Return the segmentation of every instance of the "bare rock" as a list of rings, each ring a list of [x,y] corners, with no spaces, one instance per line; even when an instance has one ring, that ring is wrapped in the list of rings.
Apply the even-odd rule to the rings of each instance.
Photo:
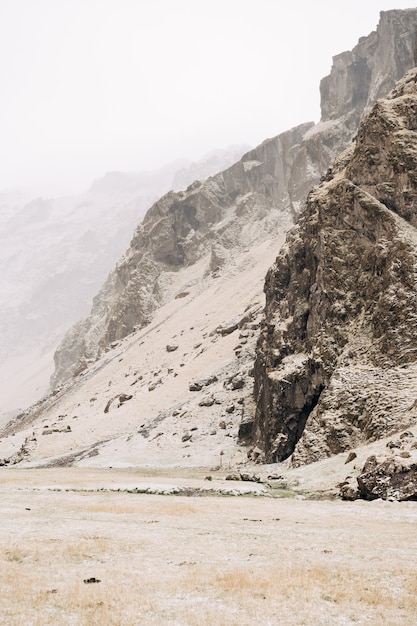
[[[197,381],[196,381],[189,383],[189,391],[201,391],[202,387],[203,389],[203,384]]]
[[[252,443],[264,450],[266,462],[279,462],[291,456],[294,465],[309,463],[383,437],[414,422],[415,417],[409,406],[417,381],[417,182],[417,128],[411,111],[417,110],[417,71],[411,69],[385,100],[378,101],[360,126],[356,140],[337,160],[322,184],[311,192],[304,212],[296,227],[290,232],[274,266],[269,270],[265,284],[266,300],[265,317],[257,347],[255,367],[255,396],[257,404]]]
[[[357,454],[353,451],[349,452],[349,453],[345,462],[345,464],[349,464],[351,462],[356,458],[357,458]]]
[[[252,440],[254,423],[254,419],[249,417],[241,421],[238,432],[238,438],[241,443],[248,443]]]
[[[389,440],[391,441],[387,442],[386,447],[392,450],[393,449],[400,449],[401,447],[401,441],[399,440]]]
[[[123,404],[133,398],[133,395],[129,394],[122,393],[115,396],[108,401],[105,407],[104,412],[105,413],[107,413],[111,410],[109,409],[118,408]]]
[[[360,496],[365,499],[370,500],[381,498],[385,500],[398,500],[400,501],[417,499],[417,463],[397,457],[387,458],[379,460],[373,455],[367,459],[361,474],[357,479]]]
[[[229,390],[235,390],[242,389],[245,385],[246,381],[246,377],[242,374],[238,373],[239,374],[234,374],[228,377],[224,382],[224,387]]]
[[[86,584],[100,583],[101,581],[101,580],[94,577],[89,577],[91,578],[85,579],[82,581]]]
[[[357,500],[360,496],[360,495],[359,491],[348,482],[346,482],[340,485],[340,487],[339,496],[340,494],[341,499],[348,501],[353,501]]]
[[[215,399],[213,395],[211,395],[204,397],[198,404],[198,406],[205,407],[210,407],[214,405],[215,401]]]
[[[238,329],[240,320],[241,320],[241,317],[237,317],[227,323],[216,328],[216,332],[217,332],[222,335],[225,336],[232,333],[236,330]]]
[[[223,245],[218,241],[212,244],[211,251],[209,266],[209,272],[216,272],[221,268],[226,265],[230,258],[230,251]]]
[[[249,449],[247,455],[249,459],[258,464],[264,463],[265,461],[265,454],[263,450],[257,446],[253,448]]]
[[[162,384],[162,380],[161,378],[157,380],[148,385],[148,391],[150,392],[155,390],[158,386]]]
[[[207,377],[200,380],[191,382],[189,385],[189,390],[192,391],[200,391],[205,387],[210,385],[218,381],[218,379],[216,375],[212,375],[212,376]]]
[[[231,382],[231,387],[233,390],[242,389],[245,385],[245,379],[243,376],[239,375],[238,375],[234,377],[233,378]]]
[[[248,482],[257,482],[257,483],[261,482],[261,479],[259,475],[249,472],[241,471],[240,474],[240,480]]]

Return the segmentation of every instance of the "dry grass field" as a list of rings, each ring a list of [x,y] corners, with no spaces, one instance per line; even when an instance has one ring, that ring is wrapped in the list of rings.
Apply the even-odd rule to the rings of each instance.
[[[173,625],[177,626],[288,625],[415,625],[417,620],[417,503],[316,501],[293,498],[160,495],[136,494],[123,491],[123,483],[139,482],[139,474],[131,471],[88,471],[79,469],[5,470],[0,473],[1,511],[0,540],[0,624],[10,626],[122,626]],[[99,490],[107,486],[121,491]],[[92,578],[101,582],[83,582]]]

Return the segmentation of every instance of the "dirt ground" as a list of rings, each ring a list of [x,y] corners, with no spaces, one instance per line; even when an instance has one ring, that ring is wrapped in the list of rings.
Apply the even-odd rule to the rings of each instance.
[[[37,470],[4,469],[0,472],[1,512],[0,541],[0,624],[10,626],[82,625],[89,626],[174,625],[178,626],[239,625],[339,625],[362,624],[403,626],[416,624],[417,606],[417,530],[417,503],[322,501],[265,495],[224,496],[215,491],[224,484],[216,478],[204,482],[202,474],[152,475],[136,470],[87,470],[79,467]],[[188,487],[188,495],[157,495],[174,486]],[[134,487],[153,489],[158,494],[132,493]],[[211,489],[203,496],[199,488]]]

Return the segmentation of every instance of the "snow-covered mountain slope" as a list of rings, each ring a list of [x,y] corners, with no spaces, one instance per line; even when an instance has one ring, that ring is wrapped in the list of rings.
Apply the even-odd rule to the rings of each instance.
[[[27,406],[46,392],[53,369],[53,353],[65,330],[80,317],[89,312],[92,298],[117,260],[128,246],[135,228],[151,204],[174,185],[189,184],[194,180],[195,171],[200,169],[208,174],[214,173],[219,162],[230,164],[240,157],[247,146],[235,146],[206,156],[196,163],[179,160],[154,171],[134,173],[111,172],[94,182],[88,191],[78,196],[46,199],[42,198],[31,199],[23,192],[2,192],[0,199],[0,413]]]
[[[238,428],[244,414],[251,411],[252,377],[255,344],[263,307],[262,291],[265,272],[275,257],[275,250],[283,243],[283,232],[268,239],[254,247],[241,251],[227,267],[206,273],[210,266],[210,253],[193,266],[175,274],[171,286],[175,297],[157,311],[152,323],[117,343],[87,370],[31,411],[21,415],[0,440],[0,458],[12,458],[34,463],[65,463],[105,465],[179,465],[192,466],[231,465],[246,458],[246,449],[237,445]]]

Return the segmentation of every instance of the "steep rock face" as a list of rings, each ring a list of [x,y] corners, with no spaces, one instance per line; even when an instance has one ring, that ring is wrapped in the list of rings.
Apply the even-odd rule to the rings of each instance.
[[[263,450],[267,461],[282,461],[291,455],[295,464],[311,462],[406,427],[417,419],[413,401],[417,392],[417,238],[417,70],[411,70],[386,99],[378,102],[362,123],[355,143],[338,160],[321,185],[312,192],[298,224],[289,234],[287,242],[267,276],[265,290],[267,299],[264,325],[258,345],[255,373],[255,394],[257,405],[253,442]]]
[[[320,89],[322,98],[322,122],[346,116],[351,117],[351,127],[357,126],[361,115],[368,112],[376,100],[384,96],[394,87],[394,83],[415,63],[415,47],[416,9],[382,11],[377,29],[367,37],[362,37],[354,49],[334,56],[332,72],[321,81]]]
[[[288,183],[297,148],[304,134],[313,124],[302,125],[264,143],[246,154],[234,165],[223,172],[202,182],[196,181],[184,191],[170,192],[153,205],[136,231],[128,250],[118,263],[94,301],[91,316],[81,321],[68,332],[55,356],[56,369],[53,382],[57,384],[83,369],[90,359],[95,359],[109,344],[124,337],[137,328],[148,324],[154,311],[171,297],[175,296],[184,280],[180,271],[207,257],[206,271],[214,271],[217,266],[216,260],[230,256],[248,246],[264,240],[267,235],[279,229],[288,229],[292,222],[292,201],[288,192]]]
[[[366,37],[362,37],[352,51],[347,51],[335,56],[330,74],[322,80],[320,85],[321,103],[321,121],[307,133],[304,138],[296,159],[291,184],[291,194],[305,200],[309,191],[317,182],[317,177],[329,167],[336,156],[346,148],[354,135],[364,114],[368,113],[377,99],[385,97],[403,75],[416,64],[416,43],[417,9],[381,11],[380,20],[376,30]]]
[[[312,186],[318,182],[337,154],[348,145],[357,129],[362,114],[379,95],[387,93],[404,71],[414,65],[414,53],[417,10],[383,12],[377,31],[362,39],[352,51],[336,56],[330,76],[322,80],[322,121],[318,124],[305,124],[267,141],[245,155],[238,163],[204,182],[195,182],[185,191],[165,196],[148,211],[143,223],[137,230],[130,247],[94,301],[91,316],[81,321],[69,331],[55,354],[55,372],[52,383],[56,386],[84,368],[89,360],[93,360],[111,343],[149,322],[155,309],[175,294],[176,284],[181,281],[178,273],[209,254],[208,270],[231,261],[235,252],[243,246],[251,246],[278,228],[287,229],[299,213]]]

